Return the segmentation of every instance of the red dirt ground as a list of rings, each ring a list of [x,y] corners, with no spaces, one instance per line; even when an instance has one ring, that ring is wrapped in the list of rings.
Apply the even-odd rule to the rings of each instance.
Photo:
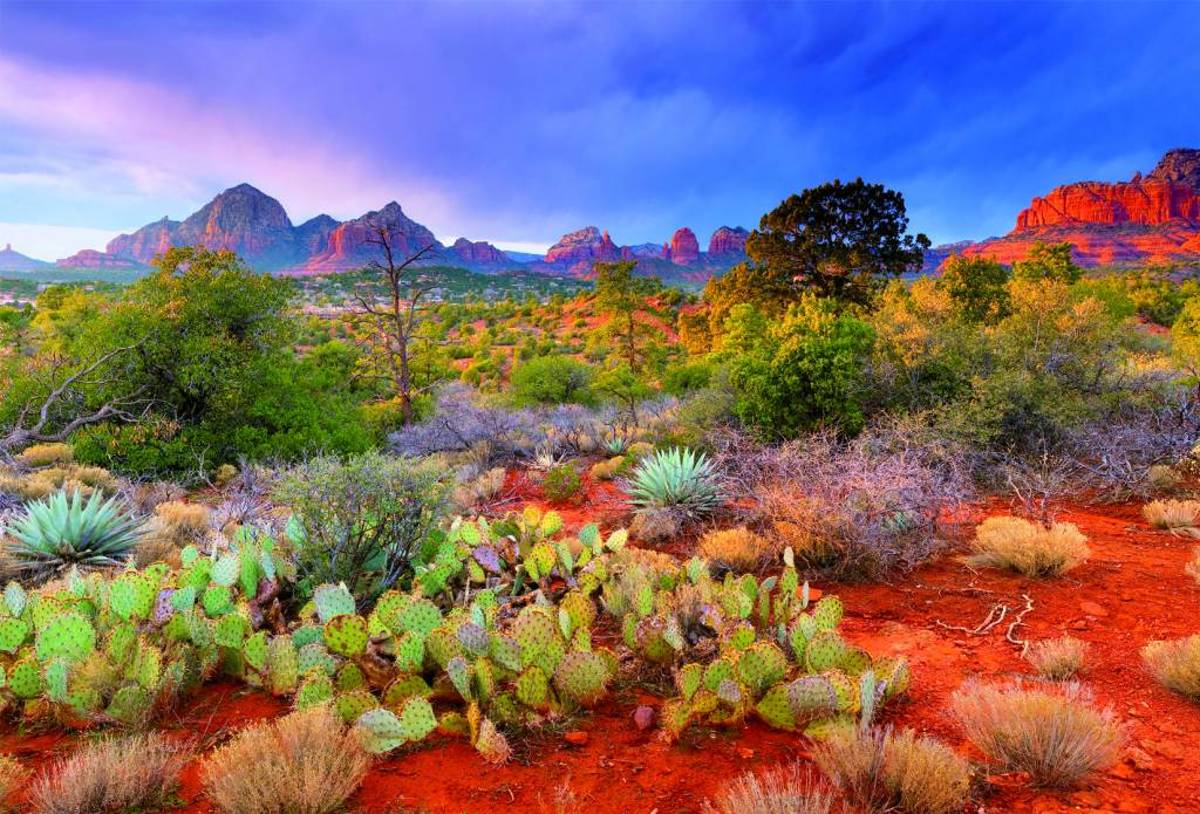
[[[949,696],[968,678],[999,680],[1033,673],[1005,636],[1007,624],[1031,597],[1033,608],[1014,631],[1014,638],[1038,639],[1068,633],[1091,644],[1085,681],[1102,704],[1111,705],[1130,733],[1129,744],[1122,761],[1089,789],[1070,792],[1032,791],[1019,776],[990,776],[970,810],[992,814],[1068,812],[1159,812],[1171,814],[1200,811],[1200,756],[1195,747],[1200,725],[1200,708],[1158,686],[1144,671],[1137,652],[1148,639],[1182,636],[1200,631],[1200,588],[1183,571],[1194,543],[1147,529],[1136,506],[1070,509],[1059,517],[1077,524],[1090,537],[1093,559],[1061,579],[1035,581],[991,571],[974,574],[949,555],[892,584],[820,585],[842,597],[846,605],[845,634],[877,655],[904,654],[913,663],[914,681],[907,701],[888,708],[883,721],[935,734],[968,753],[972,751],[946,713]],[[431,814],[584,811],[594,814],[694,812],[733,775],[808,756],[809,743],[804,738],[752,724],[732,731],[694,730],[681,744],[669,745],[633,726],[632,713],[637,703],[658,703],[651,697],[626,688],[603,708],[572,723],[588,737],[582,746],[570,746],[559,732],[548,732],[517,744],[518,758],[500,769],[486,765],[466,742],[440,739],[423,748],[377,762],[352,805],[364,814],[422,811]],[[221,685],[210,687],[166,725],[172,732],[213,744],[226,729],[281,713],[284,705],[258,693]],[[0,748],[39,768],[70,746],[71,736],[7,734],[0,738]],[[196,764],[185,773],[181,813],[211,813],[201,794]],[[997,602],[1011,608],[1006,622],[980,637],[942,626],[976,628]],[[558,790],[570,789],[575,804],[556,808]]]

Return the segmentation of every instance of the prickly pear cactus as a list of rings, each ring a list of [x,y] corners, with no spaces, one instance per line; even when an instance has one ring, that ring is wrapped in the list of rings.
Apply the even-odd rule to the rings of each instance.
[[[572,652],[565,655],[554,672],[554,687],[562,697],[580,706],[591,707],[606,694],[608,683],[611,679],[606,660],[596,653],[582,652]]]
[[[65,612],[56,616],[38,633],[35,646],[37,657],[44,662],[57,658],[61,658],[68,663],[82,660],[95,650],[96,634],[91,622],[79,613]]]
[[[319,618],[323,624],[327,623],[336,616],[347,614],[354,614],[356,610],[354,598],[344,584],[333,585],[327,584],[316,588],[314,592],[313,601]]]
[[[368,642],[368,629],[366,620],[362,617],[355,614],[342,614],[333,617],[325,624],[323,637],[326,644],[332,652],[347,658],[354,658],[364,653]]]

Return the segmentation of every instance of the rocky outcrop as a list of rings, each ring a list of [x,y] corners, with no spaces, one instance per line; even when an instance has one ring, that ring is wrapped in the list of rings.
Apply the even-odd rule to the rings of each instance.
[[[303,247],[298,244],[296,232],[283,206],[275,199],[248,184],[241,184],[225,191],[178,225],[171,237],[173,245],[192,245],[214,250],[228,250],[236,253],[252,266],[268,268],[282,267],[303,258]]]
[[[700,257],[699,243],[695,235],[690,228],[682,227],[675,232],[670,241],[664,248],[664,258],[678,265],[691,265],[699,261]]]
[[[385,226],[390,233],[394,255],[398,262],[426,247],[433,246],[433,256],[440,256],[445,249],[430,230],[407,217],[398,203],[393,200],[380,210],[369,212],[358,218],[339,224],[329,235],[326,249],[303,263],[302,270],[311,273],[325,273],[355,270],[381,258],[381,247],[375,242],[378,238],[377,228]]]
[[[87,249],[79,252],[67,258],[57,260],[55,265],[65,268],[92,269],[101,270],[139,270],[146,267],[135,260],[125,257],[119,257],[108,252]]]
[[[622,259],[622,252],[612,241],[607,231],[601,232],[596,226],[589,226],[565,235],[546,252],[544,263],[551,266],[556,266],[575,273],[588,273],[595,262],[614,262]]]
[[[174,238],[175,230],[180,226],[180,222],[171,220],[165,216],[160,220],[149,224],[130,234],[119,235],[107,244],[105,252],[115,258],[123,258],[144,265],[149,263],[155,256],[164,252],[174,245],[180,245]],[[59,261],[59,265],[63,265],[63,261]]]
[[[708,254],[713,257],[724,257],[736,255],[744,255],[746,242],[749,233],[745,228],[722,226],[715,230],[710,238],[708,249]]]
[[[27,256],[12,249],[11,244],[6,244],[3,250],[0,250],[0,271],[21,272],[32,271],[49,267],[51,264]]]
[[[326,214],[321,214],[296,227],[296,240],[303,250],[306,257],[324,252],[328,246],[329,236],[339,224],[337,220]]]
[[[1148,263],[1200,263],[1200,149],[1176,149],[1167,152],[1147,176],[1136,174],[1127,182],[1087,181],[1060,186],[1045,196],[1036,198],[1018,215],[1016,227],[1007,236],[985,240],[963,248],[963,255],[986,256],[1007,264],[1022,259],[1037,241],[1071,243],[1076,262],[1086,266],[1143,264]]]
[[[473,242],[465,238],[458,238],[447,251],[447,261],[454,263],[463,263],[471,267],[503,266],[511,262],[505,253],[488,242],[480,241]]]

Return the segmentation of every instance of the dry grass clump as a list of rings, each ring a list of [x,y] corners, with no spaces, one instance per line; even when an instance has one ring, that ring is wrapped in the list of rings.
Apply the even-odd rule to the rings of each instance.
[[[765,538],[744,527],[733,528],[710,531],[703,536],[698,545],[698,554],[723,570],[730,570],[737,573],[752,572],[758,570],[771,552],[772,546]]]
[[[42,777],[35,782],[31,794],[32,810],[38,814],[98,814],[102,812],[151,811],[164,806],[178,787],[180,773],[188,758],[187,750],[169,741],[160,732],[115,738],[107,738],[84,745],[71,755],[59,761]]]
[[[1195,536],[1200,536],[1200,532],[1197,528],[1200,524],[1200,500],[1182,500],[1170,499],[1153,501],[1143,505],[1143,516],[1152,527],[1177,532],[1188,530]]]
[[[788,767],[780,767],[759,775],[749,772],[744,773],[730,782],[714,800],[705,802],[704,814],[829,814],[833,811],[834,801],[831,795],[814,783],[806,773],[801,772],[798,763]]]
[[[9,811],[9,804],[15,792],[23,786],[28,777],[29,773],[17,760],[7,755],[0,755],[0,811]]]
[[[1090,555],[1085,536],[1072,523],[1056,523],[1049,528],[1022,518],[1007,516],[995,516],[987,519],[977,527],[974,548],[976,552],[966,560],[972,567],[992,567],[1008,569],[1032,577],[1058,576],[1069,571],[1085,561]]]
[[[895,734],[887,729],[839,735],[819,745],[813,759],[851,804],[868,814],[899,812],[906,814],[948,814],[961,811],[969,796],[971,777],[969,762],[945,745],[931,738],[917,736],[911,729]]]
[[[1043,640],[1033,643],[1025,657],[1034,667],[1040,676],[1052,680],[1066,680],[1075,676],[1083,667],[1087,650],[1087,643],[1069,636],[1063,636],[1057,638]]]
[[[603,481],[611,480],[615,478],[626,470],[626,464],[628,459],[623,455],[618,455],[607,460],[596,463],[590,469],[590,474],[593,479]]]
[[[1110,708],[1096,709],[1089,694],[1076,683],[1062,685],[1059,690],[969,685],[959,690],[952,698],[951,711],[973,743],[989,758],[1007,770],[1027,772],[1035,785],[1063,788],[1073,786],[1116,763],[1126,737]]]
[[[635,539],[649,543],[660,543],[667,542],[679,535],[681,528],[681,523],[675,512],[668,508],[647,508],[636,512],[629,527],[629,532]]]
[[[1193,559],[1185,565],[1185,572],[1200,584],[1200,548],[1193,550]]]
[[[477,476],[459,484],[455,489],[453,495],[453,500],[457,508],[463,511],[469,511],[481,505],[495,500],[503,489],[506,477],[506,470],[502,467],[496,467],[488,470]]]
[[[1144,663],[1157,680],[1168,688],[1193,699],[1200,700],[1200,634],[1180,639],[1165,641],[1152,641],[1143,647],[1141,653]]]
[[[177,565],[179,550],[190,544],[201,545],[210,531],[211,511],[204,505],[173,500],[158,504],[154,509],[154,513],[136,547],[134,553],[135,562],[141,567],[160,561]]]
[[[225,814],[325,814],[339,810],[360,785],[371,761],[354,736],[331,711],[324,707],[316,707],[244,730],[206,759],[202,767],[203,784],[208,798]]]
[[[41,467],[68,464],[74,462],[74,453],[71,445],[64,443],[46,443],[29,446],[15,457],[18,461],[28,467]]]

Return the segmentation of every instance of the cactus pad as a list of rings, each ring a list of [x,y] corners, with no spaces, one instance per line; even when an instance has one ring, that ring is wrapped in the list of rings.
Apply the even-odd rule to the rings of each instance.
[[[809,642],[805,651],[805,661],[807,668],[810,672],[822,672],[836,667],[841,661],[846,649],[846,645],[838,633],[832,630],[822,630]]]
[[[208,617],[217,618],[234,610],[233,596],[229,586],[214,585],[206,588],[201,598],[202,605]]]
[[[366,620],[362,617],[355,614],[342,614],[333,617],[325,623],[323,635],[325,643],[332,652],[348,658],[354,658],[365,652],[368,641],[368,629]]]
[[[246,619],[238,614],[229,614],[220,618],[214,627],[213,639],[216,645],[233,649],[241,649],[247,633],[248,623]]]
[[[608,682],[611,678],[605,659],[596,653],[574,652],[566,654],[554,672],[553,684],[561,696],[583,707],[592,706],[606,694]]]
[[[337,660],[332,656],[324,645],[317,643],[312,643],[299,648],[297,660],[298,670],[301,676],[316,674],[327,676],[332,676],[337,668]]]
[[[266,665],[268,649],[266,631],[258,631],[245,640],[242,650],[246,663],[255,670],[262,671]]]
[[[338,694],[334,700],[334,709],[345,724],[352,724],[365,712],[379,707],[379,702],[370,691],[364,688],[360,688]]]
[[[25,641],[29,633],[29,625],[23,620],[15,618],[0,619],[0,652],[15,653]]]
[[[37,635],[36,644],[37,657],[44,662],[56,658],[61,658],[69,662],[75,662],[84,658],[94,651],[96,634],[91,622],[80,614],[73,612],[65,612],[53,618]]]
[[[298,682],[299,674],[298,655],[290,637],[286,635],[274,636],[268,645],[267,662],[267,688],[275,695],[288,695],[295,690]]]
[[[354,599],[344,584],[324,584],[315,588],[313,600],[318,617],[323,624],[328,622],[336,616],[347,614],[354,614],[356,610]]]
[[[295,709],[306,709],[329,701],[333,696],[334,692],[332,683],[327,675],[317,673],[308,676],[300,685],[295,698]]]
[[[511,748],[504,736],[489,719],[485,718],[481,721],[474,745],[487,762],[497,765],[507,762],[511,755]]]
[[[786,673],[788,662],[782,651],[772,643],[764,641],[756,643],[742,653],[738,659],[735,671],[737,679],[750,690],[755,697],[761,695],[767,688],[781,680]]]
[[[768,725],[774,728],[792,731],[796,725],[796,718],[789,700],[789,687],[785,684],[776,684],[768,689],[755,706],[755,711],[760,719]]]
[[[831,630],[835,629],[843,617],[844,611],[843,604],[838,597],[831,595],[826,595],[819,600],[813,610],[813,618],[820,630]]]
[[[807,675],[799,678],[787,685],[787,696],[794,720],[803,723],[833,714],[837,707],[837,695],[833,686],[826,677],[817,675]]]

